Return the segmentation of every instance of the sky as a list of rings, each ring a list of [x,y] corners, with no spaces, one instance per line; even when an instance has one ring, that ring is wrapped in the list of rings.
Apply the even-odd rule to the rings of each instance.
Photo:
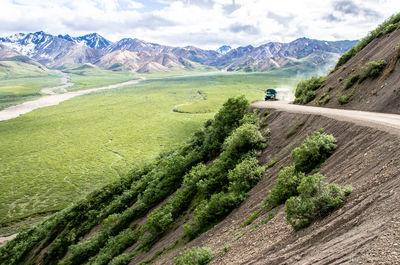
[[[241,0],[80,0],[0,0],[0,36],[6,36],[20,32],[27,33],[42,30],[53,35],[64,34],[78,36],[95,32],[112,41],[117,41],[123,38],[136,38],[165,45],[178,46],[194,45],[201,48],[215,49],[224,44],[234,47],[248,45],[258,45],[272,41],[287,42],[303,37],[326,40],[360,39],[390,16],[400,11],[400,0]]]

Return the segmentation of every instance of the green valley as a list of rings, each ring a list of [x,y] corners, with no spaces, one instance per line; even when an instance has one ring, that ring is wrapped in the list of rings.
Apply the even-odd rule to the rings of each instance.
[[[125,174],[136,166],[140,166],[154,158],[162,151],[169,150],[183,142],[207,120],[211,118],[225,100],[230,97],[243,94],[251,100],[261,99],[265,88],[283,85],[295,84],[299,77],[283,71],[274,71],[265,73],[209,74],[187,77],[174,77],[144,81],[136,85],[98,92],[73,99],[56,106],[39,109],[15,119],[0,122],[0,138],[8,140],[0,142],[0,158],[2,162],[0,166],[0,225],[4,226],[38,214],[60,210],[95,189]]]
[[[40,89],[61,85],[60,75],[50,71],[46,71],[38,67],[38,65],[21,61],[8,59],[6,60],[0,60],[0,110],[13,105],[37,98],[41,96]]]

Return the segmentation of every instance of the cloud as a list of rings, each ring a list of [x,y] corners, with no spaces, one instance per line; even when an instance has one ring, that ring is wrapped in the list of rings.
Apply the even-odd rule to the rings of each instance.
[[[229,28],[230,31],[236,33],[244,33],[252,35],[256,35],[260,33],[260,30],[256,27],[251,25],[245,24],[236,23],[232,25]]]
[[[328,14],[324,16],[323,19],[329,22],[340,22],[344,20],[332,14]]]
[[[333,6],[335,11],[337,11],[341,12],[345,14],[349,14],[358,15],[360,10],[358,9],[360,8],[351,1],[347,0],[341,0],[336,2],[335,2]]]
[[[291,21],[294,19],[294,16],[286,15],[288,16],[280,15],[271,11],[269,12],[268,13],[268,17],[275,20],[276,21],[281,24],[287,26],[289,26]]]
[[[126,37],[136,37],[147,41],[176,46],[194,45],[204,48],[216,48],[224,44],[234,45],[256,45],[271,41],[287,42],[302,37],[331,40],[362,38],[396,10],[400,10],[400,0],[304,0],[300,1],[292,0],[267,1],[261,0],[104,0],[1,0],[0,19],[0,29],[3,36],[21,32],[29,32],[41,30],[54,34],[68,34],[75,36],[96,32],[113,41]]]
[[[342,13],[348,15],[358,15],[362,14],[367,17],[376,17],[374,18],[380,17],[379,13],[372,9],[361,7],[364,5],[360,5],[350,0],[340,0],[333,3],[333,8],[334,10]]]

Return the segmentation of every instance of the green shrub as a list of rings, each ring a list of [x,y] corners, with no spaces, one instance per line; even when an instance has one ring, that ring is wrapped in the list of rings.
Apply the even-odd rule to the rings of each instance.
[[[193,222],[189,223],[184,226],[184,235],[190,237],[188,238],[193,238],[203,232],[206,231],[221,220],[224,217],[228,214],[242,202],[242,198],[233,193],[227,193],[221,192],[216,194],[213,194],[209,200],[204,200],[197,206],[195,210],[192,218]]]
[[[384,60],[381,60],[377,61],[372,61],[366,64],[361,70],[361,77],[360,75],[359,83],[361,83],[366,79],[369,77],[372,78],[376,78],[381,75],[387,64],[388,63]]]
[[[398,28],[398,25],[396,24],[388,24],[390,25],[386,26],[383,32],[383,35],[385,35],[390,33],[394,31]]]
[[[346,90],[353,86],[360,78],[360,75],[350,75],[348,79],[345,82],[342,87],[343,90]]]
[[[230,154],[237,153],[241,153],[246,152],[252,149],[261,149],[265,140],[259,131],[257,126],[253,124],[246,123],[238,128],[228,137],[226,139],[223,145],[224,151]]]
[[[269,222],[270,221],[275,217],[276,213],[272,212],[270,212],[267,216],[260,221],[259,224],[265,224]]]
[[[233,98],[228,99],[223,105],[222,107],[215,116],[213,121],[207,123],[204,134],[204,138],[201,149],[202,153],[209,159],[214,158],[219,152],[222,144],[224,140],[233,130],[239,126],[240,121],[248,110],[250,104],[244,96],[239,97]]]
[[[146,229],[153,235],[163,234],[174,220],[172,216],[172,209],[173,209],[171,204],[167,204],[163,207],[159,208],[151,213],[148,218],[146,222]]]
[[[315,91],[319,89],[322,85],[325,79],[324,77],[311,77],[311,78],[307,80],[303,80],[299,82],[295,91],[295,99],[294,103],[299,104],[306,104],[314,99],[316,95]]]
[[[346,186],[343,190],[336,184],[330,184],[323,182],[324,176],[318,173],[307,176],[302,179],[300,184],[297,189],[299,196],[290,198],[286,203],[286,217],[288,221],[296,231],[308,226],[315,220],[328,215],[332,211],[341,206],[345,197],[351,192],[351,186]]]
[[[316,102],[316,104],[320,105],[324,105],[326,104],[330,101],[331,97],[331,96],[326,93],[323,93],[320,97]]]
[[[239,124],[240,126],[247,123],[253,124],[257,124],[260,120],[256,113],[254,112],[249,112],[251,113],[246,113],[243,117],[239,122]]]
[[[242,227],[244,227],[251,224],[259,215],[262,211],[262,209],[255,211],[254,211],[246,220],[239,225]]]
[[[249,157],[237,165],[233,170],[229,171],[228,175],[229,185],[229,191],[239,194],[243,194],[248,192],[261,178],[265,169],[259,166],[257,159],[253,157]]]
[[[352,98],[355,93],[355,90],[353,90],[348,93],[343,95],[338,95],[338,98],[337,99],[339,104],[342,105],[346,104],[350,102]]]
[[[226,139],[223,145],[224,150],[208,169],[207,178],[201,180],[196,184],[200,192],[206,195],[210,195],[214,193],[217,193],[223,190],[226,191],[229,185],[229,181],[227,177],[228,171],[234,168],[240,161],[246,157],[255,155],[256,150],[260,149],[265,146],[265,140],[259,131],[256,125],[246,123],[238,128],[228,137]]]
[[[174,263],[177,265],[205,265],[209,263],[212,260],[213,256],[212,250],[206,247],[193,247],[187,251],[183,251],[179,253],[179,255],[174,258]]]
[[[122,254],[113,259],[112,260],[109,264],[112,265],[125,265],[129,264],[132,258],[132,254],[130,253],[125,253],[123,254]]]
[[[331,135],[328,135],[324,133],[323,129],[319,129],[321,130],[315,132],[310,136],[306,138],[301,146],[294,149],[292,153],[292,158],[294,159],[294,163],[296,171],[301,172],[308,173],[322,164],[333,152],[337,148],[335,136]]]
[[[297,187],[304,176],[304,173],[300,172],[296,172],[294,165],[283,168],[279,173],[277,180],[273,189],[269,193],[266,199],[265,198],[265,203],[268,208],[273,208],[283,203],[292,196],[297,195]]]
[[[129,228],[120,233],[116,236],[111,238],[107,242],[105,246],[101,249],[97,255],[93,257],[89,260],[88,264],[105,265],[109,264],[113,257],[116,256],[122,252],[127,248],[135,243],[139,239],[138,233]]]

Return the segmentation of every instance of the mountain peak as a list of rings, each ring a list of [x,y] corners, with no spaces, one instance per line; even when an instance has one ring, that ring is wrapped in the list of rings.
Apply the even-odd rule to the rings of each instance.
[[[79,37],[73,38],[74,41],[78,43],[82,43],[88,47],[95,49],[100,49],[100,50],[108,48],[111,44],[112,43],[97,33],[91,33]]]
[[[231,49],[232,51],[232,47],[228,45],[225,45],[221,46],[221,47],[217,49],[217,53],[218,52],[222,54],[225,54],[229,52]]]
[[[40,31],[36,31],[38,32],[33,33],[33,35],[49,35],[42,30]]]

